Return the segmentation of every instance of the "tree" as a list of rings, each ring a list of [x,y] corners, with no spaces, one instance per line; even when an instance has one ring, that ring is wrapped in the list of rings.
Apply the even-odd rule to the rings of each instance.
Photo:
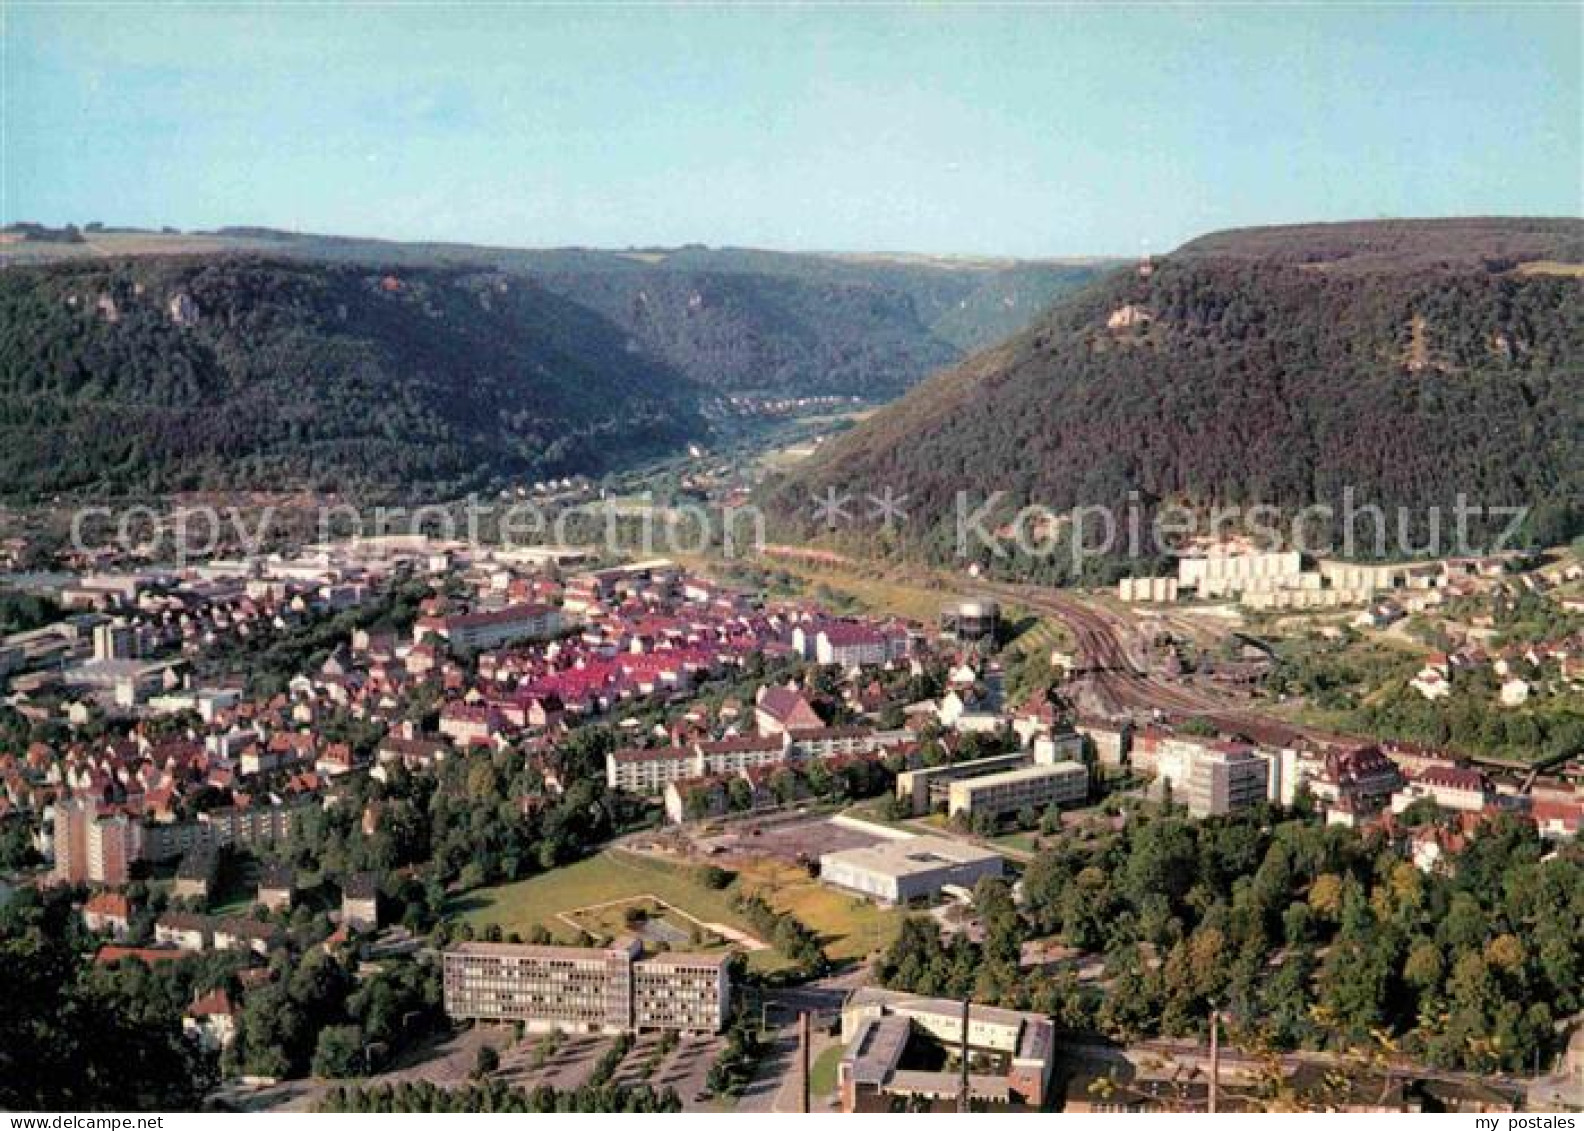
[[[495,1048],[487,1044],[480,1046],[476,1054],[473,1075],[473,1079],[482,1079],[489,1076],[498,1070],[500,1066],[500,1056]]]
[[[331,1025],[321,1030],[316,1043],[311,1070],[315,1076],[328,1079],[358,1076],[366,1070],[363,1033],[357,1025]]]

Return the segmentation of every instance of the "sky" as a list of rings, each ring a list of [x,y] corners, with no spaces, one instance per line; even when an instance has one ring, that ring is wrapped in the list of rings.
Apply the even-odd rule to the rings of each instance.
[[[247,224],[342,234],[524,246],[669,246],[687,242],[794,249],[1044,256],[1160,252],[1206,231],[1255,224],[1392,216],[1584,215],[1584,5],[1176,6],[652,6],[484,4],[31,4],[0,0],[4,29],[0,220],[209,228]]]

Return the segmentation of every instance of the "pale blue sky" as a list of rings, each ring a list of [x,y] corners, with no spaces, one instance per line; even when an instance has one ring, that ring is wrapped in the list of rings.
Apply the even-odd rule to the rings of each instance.
[[[1396,215],[1584,213],[1580,6],[1162,7],[529,7],[517,5],[22,5],[6,9],[2,219],[206,227],[257,224],[336,233],[526,245],[734,244],[789,248],[1053,255],[1166,249],[1203,231],[1247,224]]]

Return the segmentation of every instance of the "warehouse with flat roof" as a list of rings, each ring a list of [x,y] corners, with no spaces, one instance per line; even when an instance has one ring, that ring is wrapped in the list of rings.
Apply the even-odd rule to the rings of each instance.
[[[933,899],[944,887],[955,886],[970,890],[984,876],[1003,876],[1003,857],[987,849],[941,837],[921,836],[824,854],[820,859],[820,876],[823,882],[891,904],[901,904],[917,899]]]

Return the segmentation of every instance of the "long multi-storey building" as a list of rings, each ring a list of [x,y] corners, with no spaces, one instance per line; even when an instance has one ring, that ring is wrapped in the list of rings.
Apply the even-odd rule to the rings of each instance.
[[[652,1029],[715,1033],[725,1026],[730,1006],[729,954],[666,953],[644,959],[637,940],[622,940],[606,948],[596,948],[468,942],[452,946],[444,954],[444,997],[447,1014],[456,1019],[522,1021],[529,1030],[599,1033]]]
[[[684,747],[664,747],[660,748],[629,748],[612,751],[606,754],[607,786],[612,789],[623,789],[633,793],[650,794],[663,792],[668,783],[701,775],[696,749]]]
[[[1089,779],[1087,767],[1078,762],[1063,761],[1047,765],[1034,765],[970,779],[952,782],[949,788],[948,813],[952,816],[961,815],[971,819],[987,813],[993,819],[1026,808],[1042,810],[1051,805],[1077,805],[1087,799]]]
[[[420,642],[431,633],[444,639],[454,648],[461,651],[473,651],[496,647],[517,640],[545,640],[558,635],[562,629],[561,611],[553,606],[538,604],[520,604],[497,610],[456,615],[418,618],[413,630],[414,642]]]
[[[300,802],[292,804],[261,805],[245,808],[227,807],[200,814],[196,821],[143,824],[141,858],[156,862],[177,858],[193,851],[211,850],[228,845],[249,848],[289,837],[304,813],[312,806],[313,802]]]

